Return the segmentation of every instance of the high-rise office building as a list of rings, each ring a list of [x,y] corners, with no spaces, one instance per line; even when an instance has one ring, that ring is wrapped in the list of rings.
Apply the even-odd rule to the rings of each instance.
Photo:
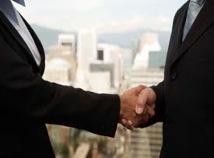
[[[58,38],[58,44],[52,46],[48,49],[46,61],[46,67],[45,71],[44,76],[45,79],[63,84],[70,85],[72,85],[74,81],[76,74],[76,69],[77,65],[75,47],[76,43],[74,34],[60,34]]]
[[[123,74],[124,70],[123,72],[124,54],[124,52],[128,50],[123,48],[122,48],[116,45],[111,44],[99,43],[98,46],[97,54],[94,61],[95,64],[112,64],[113,67],[112,78],[111,77],[112,81],[111,86],[117,88],[119,87],[121,82],[122,82]]]
[[[71,52],[75,53],[76,51],[76,35],[74,34],[59,34],[58,39],[58,45],[65,46],[66,48],[66,46],[70,47],[71,51]]]
[[[46,67],[45,72],[43,77],[47,80],[61,84],[66,85],[73,85],[76,73],[76,64],[77,66],[76,55],[75,46],[76,44],[75,35],[71,34],[61,34],[58,39],[58,43],[56,45],[52,46],[48,49],[46,61]],[[71,133],[72,129],[67,127],[61,126],[51,125],[47,125],[48,129],[48,130],[52,144],[55,150],[56,156],[67,156],[72,155],[72,148],[70,143],[71,137]]]
[[[139,85],[144,85],[149,86],[156,85],[162,81],[164,77],[164,70],[162,69],[164,66],[166,53],[161,51],[158,40],[157,35],[153,33],[148,33],[150,34],[143,35],[140,40],[139,51],[135,58],[135,62],[131,71],[129,79],[129,86],[131,87]],[[149,127],[141,129],[140,128],[136,129],[130,133],[129,150],[130,155],[128,156],[131,158],[158,158],[159,156],[162,143],[162,123],[157,123]]]
[[[134,63],[133,68],[148,68],[149,64],[149,52],[152,51],[160,51],[161,49],[161,47],[158,40],[158,36],[157,33],[145,33],[147,34],[143,34],[138,40],[137,52],[136,56],[134,60]]]
[[[137,129],[133,130],[130,134],[130,142],[129,146],[130,154],[130,158],[158,158],[159,156],[160,151],[162,143],[162,125],[161,123],[157,123],[149,127],[142,129]],[[143,85],[150,86],[155,85],[163,80],[163,69],[140,69],[138,70],[134,70],[131,72],[130,81],[130,85],[131,87],[136,86],[141,84]]]
[[[90,64],[91,62],[94,58],[96,54],[97,50],[97,35],[95,29],[89,29],[91,30],[84,29],[86,30],[81,30],[78,32],[77,49],[77,58],[78,64],[76,80],[76,86],[80,87],[84,89],[90,89],[89,80],[89,76]]]

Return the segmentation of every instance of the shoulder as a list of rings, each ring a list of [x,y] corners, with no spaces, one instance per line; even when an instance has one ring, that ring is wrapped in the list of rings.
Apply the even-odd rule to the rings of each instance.
[[[177,11],[175,14],[174,19],[175,19],[182,13],[187,11],[188,7],[189,1],[188,1],[182,5]]]

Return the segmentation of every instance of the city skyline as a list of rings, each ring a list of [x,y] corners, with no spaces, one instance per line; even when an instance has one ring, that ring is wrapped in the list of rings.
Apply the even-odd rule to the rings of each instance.
[[[100,33],[115,32],[122,32],[145,28],[143,29],[164,30],[171,31],[172,19],[174,15],[177,10],[186,0],[154,0],[150,1],[144,0],[138,1],[140,0],[92,0],[88,1],[84,0],[63,0],[59,1],[55,0],[50,1],[34,0],[25,0],[26,6],[27,7],[23,7],[14,3],[16,7],[22,14],[30,23],[45,26],[51,28],[63,30],[68,31],[77,31],[81,29],[90,28],[96,28]]]

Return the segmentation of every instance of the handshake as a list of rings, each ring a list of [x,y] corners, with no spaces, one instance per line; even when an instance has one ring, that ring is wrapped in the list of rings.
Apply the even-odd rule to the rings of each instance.
[[[120,118],[119,123],[120,123],[125,127],[131,130],[134,128],[138,127],[141,125],[146,125],[151,118],[155,115],[155,109],[156,95],[154,91],[150,88],[142,85],[135,87],[127,90],[123,93],[120,96],[120,102],[121,100],[120,107]]]

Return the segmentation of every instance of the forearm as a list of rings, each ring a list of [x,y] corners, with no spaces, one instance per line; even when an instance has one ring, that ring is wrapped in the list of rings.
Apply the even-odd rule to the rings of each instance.
[[[28,120],[33,120],[38,122],[53,123],[70,126],[87,130],[99,134],[113,136],[119,119],[120,107],[120,101],[118,95],[98,94],[84,91],[84,90],[68,86],[64,86],[46,81],[42,79],[41,74],[35,70],[26,58],[20,55],[23,52],[16,52],[17,50],[11,48],[11,46],[0,37],[0,46],[1,50],[0,57],[0,70],[1,74],[0,81],[0,94],[1,102],[0,109],[8,116],[12,113],[14,113],[21,118]]]
[[[51,112],[46,119],[46,122],[51,123],[58,124],[62,124],[68,126],[70,126],[81,129],[84,129],[97,134],[103,135],[107,135],[113,137],[115,133],[119,119],[120,109],[120,100],[118,95],[108,94],[99,94],[82,90],[83,89],[68,87],[62,87],[59,85],[57,85],[59,89],[62,89],[68,91],[57,97],[61,97],[60,102]]]

